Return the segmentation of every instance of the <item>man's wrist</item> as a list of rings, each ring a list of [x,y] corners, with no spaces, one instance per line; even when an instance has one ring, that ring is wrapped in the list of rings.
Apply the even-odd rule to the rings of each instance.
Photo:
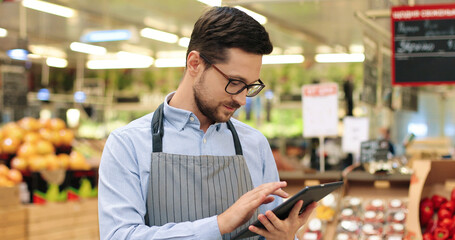
[[[218,225],[221,235],[231,232],[228,228],[228,224],[226,219],[224,215],[222,214],[221,214],[217,216],[217,221]]]

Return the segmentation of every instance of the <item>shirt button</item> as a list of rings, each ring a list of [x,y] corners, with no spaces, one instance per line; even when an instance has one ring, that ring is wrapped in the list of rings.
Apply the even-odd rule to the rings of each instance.
[[[204,138],[203,141],[204,145],[205,144],[207,140]]]
[[[194,117],[190,117],[190,121],[194,121],[195,120]]]

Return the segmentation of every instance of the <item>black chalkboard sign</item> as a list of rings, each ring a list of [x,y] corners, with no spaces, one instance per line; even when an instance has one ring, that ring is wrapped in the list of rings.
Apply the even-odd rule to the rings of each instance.
[[[7,109],[12,115],[10,120],[14,121],[18,120],[23,117],[24,117],[24,113],[27,106],[27,98],[28,88],[25,68],[24,67],[9,65],[5,65],[1,67],[0,88],[2,95],[2,108],[6,113]]]
[[[446,4],[444,5],[421,5],[410,7],[396,7],[392,8],[391,16],[392,30],[392,48],[393,52],[392,61],[392,83],[395,85],[411,85],[444,84],[455,83],[455,72],[453,69],[455,65],[455,4]]]
[[[361,143],[360,159],[361,163],[367,163],[373,161],[384,161],[388,159],[387,157],[389,150],[389,145],[387,141],[383,140],[370,140]]]

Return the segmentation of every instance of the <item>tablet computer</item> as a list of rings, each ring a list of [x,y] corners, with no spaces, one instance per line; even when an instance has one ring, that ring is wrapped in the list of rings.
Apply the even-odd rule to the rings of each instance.
[[[299,214],[303,212],[307,206],[313,202],[317,202],[336,189],[337,189],[343,185],[343,181],[337,181],[339,182],[334,182],[317,185],[312,186],[308,186],[304,188],[296,194],[272,210],[272,211],[278,218],[283,219],[287,218],[294,205],[300,200],[304,200],[303,205],[299,213]],[[232,239],[240,239],[250,237],[258,235],[248,230],[248,226],[237,233]],[[252,225],[257,227],[264,228],[263,224],[257,219]]]

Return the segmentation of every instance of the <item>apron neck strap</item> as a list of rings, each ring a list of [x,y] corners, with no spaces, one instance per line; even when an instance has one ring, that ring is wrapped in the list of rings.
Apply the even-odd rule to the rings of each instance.
[[[237,155],[243,155],[243,153],[239,138],[237,133],[231,121],[229,119],[227,122],[227,126],[228,128],[231,132],[233,136],[234,143],[236,154]]]
[[[164,115],[163,111],[164,107],[164,103],[162,103],[155,111],[152,119],[151,126],[153,145],[153,152],[162,152],[162,138],[164,134],[164,123],[163,125]],[[243,153],[239,138],[237,133],[230,119],[227,123],[227,127],[231,132],[233,136],[234,143],[236,154],[237,155],[243,155]]]
[[[163,111],[164,107],[164,103],[162,103],[155,111],[151,124],[152,137],[153,143],[153,152],[162,152],[162,138],[164,134],[164,126],[163,122],[164,116]]]

